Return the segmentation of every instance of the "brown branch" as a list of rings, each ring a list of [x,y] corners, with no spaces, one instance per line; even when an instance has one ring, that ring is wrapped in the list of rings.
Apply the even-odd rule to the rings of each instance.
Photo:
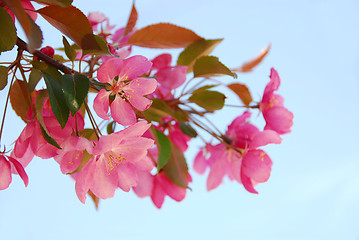
[[[38,58],[38,59],[43,61],[59,70],[64,73],[67,74],[72,74],[79,73],[62,64],[54,59],[50,57],[38,50],[36,50],[32,52],[29,51],[27,44],[23,40],[18,37],[16,45],[21,49],[22,49],[32,54]]]

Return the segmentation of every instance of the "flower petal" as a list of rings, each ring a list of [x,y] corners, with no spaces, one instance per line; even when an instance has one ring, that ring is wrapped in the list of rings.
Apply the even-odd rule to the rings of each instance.
[[[207,179],[207,190],[209,191],[214,189],[218,187],[222,182],[222,180],[226,173],[227,168],[226,163],[226,159],[223,158],[224,153],[220,158],[218,158],[216,162],[212,165]]]
[[[166,195],[160,184],[159,184],[157,179],[155,179],[154,184],[153,190],[151,196],[152,201],[156,207],[160,209],[161,208],[164,201]]]
[[[100,91],[95,98],[93,106],[94,110],[98,116],[105,120],[109,120],[110,119],[107,114],[109,109],[109,97],[111,93],[111,92],[104,89],[101,89]]]
[[[134,79],[144,74],[148,73],[151,68],[152,64],[146,57],[140,55],[136,55],[124,60],[123,65],[123,66],[119,75],[119,80],[129,80]]]
[[[151,196],[153,188],[153,175],[146,171],[142,171],[137,173],[138,177],[138,183],[133,189],[137,196],[141,198],[148,196]]]
[[[253,184],[250,178],[249,178],[242,173],[241,174],[241,181],[244,187],[247,191],[251,193],[258,194],[258,193],[254,188]]]
[[[158,56],[151,61],[153,63],[152,68],[158,70],[163,68],[171,66],[170,65],[172,60],[172,56],[169,54],[162,54]]]
[[[114,120],[124,126],[132,125],[132,124],[136,123],[136,116],[134,111],[130,105],[124,100],[121,97],[117,96],[111,105],[111,115]]]
[[[17,172],[23,181],[26,187],[27,187],[29,180],[27,175],[22,165],[15,159],[9,156],[8,157],[9,161],[13,164]]]
[[[113,58],[109,60],[102,64],[98,70],[97,75],[98,80],[103,83],[108,83],[111,85],[113,85],[113,79],[120,74],[121,71],[123,70],[124,64],[123,60],[119,58]]]
[[[187,68],[189,67],[185,66],[173,66],[175,67],[170,67],[159,70],[155,75],[156,76],[156,80],[164,87],[168,89],[175,89],[183,84],[186,80]]]
[[[264,146],[271,143],[280,144],[282,140],[279,134],[276,132],[272,130],[265,130],[261,132],[259,132],[256,134],[254,136],[249,146],[249,149],[255,149],[259,147]]]
[[[136,168],[134,165],[130,164],[122,164],[122,165],[117,168],[119,169],[115,169],[118,171],[118,187],[120,187],[123,191],[128,192],[129,192],[131,188],[137,185],[138,180]]]
[[[8,188],[12,180],[11,172],[11,168],[10,163],[6,160],[4,156],[0,155],[0,190],[4,190],[4,189]]]
[[[253,180],[257,182],[265,182],[269,179],[271,171],[272,161],[268,155],[263,150],[257,149],[255,150],[250,150],[243,156],[242,169],[241,173]]]
[[[193,168],[197,173],[202,174],[204,173],[208,165],[208,164],[203,152],[204,151],[203,149],[199,151],[196,156],[193,163]]]
[[[279,106],[271,108],[270,108],[262,112],[265,119],[266,123],[265,129],[268,129],[273,130],[280,134],[285,134],[291,132],[291,128],[293,124],[293,113],[286,109],[287,108]]]

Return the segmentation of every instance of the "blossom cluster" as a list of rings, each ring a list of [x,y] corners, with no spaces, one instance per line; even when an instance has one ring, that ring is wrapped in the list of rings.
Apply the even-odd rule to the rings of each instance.
[[[70,25],[58,29],[79,46],[70,45],[64,37],[64,55],[58,55],[59,51],[48,46],[34,52],[32,57],[21,55],[27,48],[19,45],[18,58],[7,67],[6,74],[14,74],[9,89],[10,101],[14,110],[27,124],[17,139],[10,154],[4,151],[0,154],[0,190],[8,188],[13,174],[19,174],[27,187],[28,179],[25,169],[35,156],[45,159],[54,158],[63,174],[69,175],[76,181],[75,190],[80,202],[85,203],[87,194],[95,200],[112,198],[118,188],[128,193],[131,189],[139,197],[150,197],[156,207],[161,208],[166,195],[176,201],[183,201],[192,180],[187,162],[184,155],[192,138],[201,138],[205,143],[193,160],[193,170],[202,175],[208,168],[207,190],[215,189],[221,184],[225,176],[240,183],[249,193],[258,193],[254,186],[269,180],[273,161],[261,147],[271,143],[278,144],[282,141],[281,135],[290,133],[294,115],[284,106],[284,98],[276,93],[280,85],[280,78],[276,70],[272,67],[269,81],[260,100],[256,103],[251,99],[249,89],[236,81],[235,86],[241,86],[242,92],[230,87],[243,101],[246,110],[230,123],[225,133],[216,133],[207,125],[198,119],[223,109],[226,96],[221,92],[213,90],[217,85],[205,85],[214,77],[219,75],[236,78],[237,73],[245,70],[229,69],[216,58],[204,53],[199,53],[198,49],[212,49],[222,40],[207,40],[186,29],[171,24],[159,24],[136,30],[137,12],[134,5],[126,26],[117,29],[104,14],[96,12],[88,14],[87,19],[77,19],[90,28],[91,32],[80,39],[72,33],[74,26]],[[56,11],[82,14],[78,9],[71,6],[48,5],[36,11],[30,1],[19,1],[35,23],[38,14],[58,21]],[[141,55],[132,55],[133,46],[156,48],[185,48],[174,66],[171,54],[163,53],[151,60]],[[5,10],[11,19],[19,18],[19,9],[7,0],[0,3],[0,10]],[[259,111],[267,124],[263,127],[258,127],[249,122],[251,111]],[[158,36],[158,30],[190,36],[192,42],[183,42],[179,39],[171,40],[169,36]],[[19,81],[16,74],[18,69],[31,71],[30,76]],[[267,52],[244,66],[254,68]],[[43,77],[46,88],[38,87],[37,83]],[[92,37],[96,40],[93,48],[88,47]],[[85,126],[85,118],[89,118],[91,129]],[[94,95],[93,105],[88,99],[87,95]],[[40,75],[35,84],[33,78],[36,73]],[[107,134],[103,134],[103,127],[107,127]],[[48,58],[60,61],[55,64]],[[79,64],[79,72],[73,69]],[[247,99],[242,95],[244,87]],[[212,138],[219,142],[214,144]]]

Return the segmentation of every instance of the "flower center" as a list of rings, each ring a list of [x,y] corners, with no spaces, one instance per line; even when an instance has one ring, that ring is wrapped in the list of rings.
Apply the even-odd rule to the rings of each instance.
[[[120,153],[119,155],[112,152],[108,152],[104,154],[107,161],[108,173],[110,176],[110,171],[111,171],[117,167],[122,163],[126,162],[126,158],[122,157]]]

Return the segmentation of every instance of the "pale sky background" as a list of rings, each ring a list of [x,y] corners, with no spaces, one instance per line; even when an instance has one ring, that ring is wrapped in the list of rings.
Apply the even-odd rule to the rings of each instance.
[[[192,171],[193,182],[185,200],[179,203],[167,198],[161,210],[156,209],[149,198],[139,199],[134,194],[117,191],[115,197],[101,202],[98,212],[89,198],[84,206],[76,197],[73,180],[61,174],[58,164],[53,160],[34,159],[26,169],[31,181],[26,189],[18,176],[14,176],[9,189],[0,192],[0,239],[14,240],[31,239],[43,240],[83,239],[173,239],[237,239],[260,240],[338,239],[359,240],[359,160],[358,155],[359,91],[359,2],[355,0],[303,0],[299,1],[269,0],[246,1],[214,0],[193,1],[137,0],[136,4],[139,15],[138,27],[160,22],[169,22],[189,28],[205,38],[225,38],[213,53],[230,67],[235,67],[254,56],[270,42],[273,48],[262,64],[252,73],[239,75],[238,80],[249,85],[255,100],[260,99],[272,66],[277,69],[282,80],[279,92],[285,99],[285,106],[293,112],[295,117],[292,133],[284,136],[282,144],[266,148],[274,163],[270,180],[258,186],[259,195],[250,194],[238,183],[227,181],[214,191],[206,192],[205,185],[207,174],[200,176]],[[74,4],[86,14],[91,11],[101,11],[109,17],[111,22],[119,27],[125,25],[133,2],[129,0],[116,1],[112,0],[94,1],[74,0]],[[6,120],[2,143],[9,145],[17,138],[25,124],[10,112]],[[44,45],[61,46],[60,35],[40,19],[45,38]],[[217,116],[218,126],[222,129],[243,111],[231,108],[225,115]],[[193,142],[187,156],[190,166],[199,143]],[[135,48],[135,53],[142,53],[150,59],[159,52]],[[0,111],[2,112],[5,101],[6,91],[1,91]],[[260,118],[254,113],[252,119],[261,124]],[[234,95],[229,101],[239,103]],[[4,61],[5,55],[0,55],[0,61]],[[170,51],[175,55],[179,51]]]

